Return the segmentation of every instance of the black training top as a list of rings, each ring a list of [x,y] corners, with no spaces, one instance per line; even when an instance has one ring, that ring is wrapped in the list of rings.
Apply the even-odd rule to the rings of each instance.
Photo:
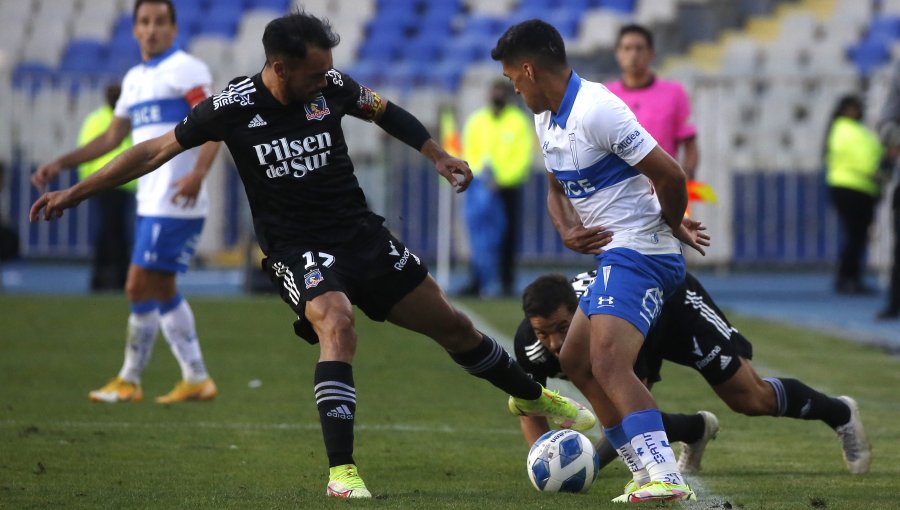
[[[693,331],[695,322],[709,321],[711,316],[709,305],[697,306],[698,297],[707,296],[706,301],[715,307],[708,295],[693,275],[687,273],[683,284],[667,299],[657,320],[648,332],[633,369],[639,378],[655,382],[660,380],[659,368],[663,359],[673,359],[670,347],[678,349],[691,343],[679,340],[686,335],[689,339]],[[562,372],[558,359],[538,339],[526,317],[520,324],[514,337],[514,348],[516,359],[526,372],[535,380],[545,386],[547,378],[567,379]],[[581,273],[570,281],[579,299],[594,280],[598,271],[594,270],[589,272]],[[731,325],[720,319],[723,327],[730,333]],[[717,317],[723,316],[716,307]]]
[[[327,72],[327,86],[317,98],[307,103],[281,104],[263,84],[261,75],[234,78],[224,90],[199,103],[175,130],[177,141],[185,148],[195,147],[209,141],[223,141],[228,147],[236,164],[248,198],[259,244],[265,253],[291,247],[299,242],[325,249],[350,241],[365,231],[383,225],[384,219],[370,211],[355,175],[341,126],[341,117],[348,115],[371,121],[387,104],[378,94],[336,70]]]

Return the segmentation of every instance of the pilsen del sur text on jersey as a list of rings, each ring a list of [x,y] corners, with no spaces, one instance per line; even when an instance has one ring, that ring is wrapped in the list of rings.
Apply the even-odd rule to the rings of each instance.
[[[290,175],[296,178],[302,178],[311,172],[329,164],[329,158],[333,141],[328,131],[311,136],[307,136],[302,139],[290,140],[283,137],[267,143],[253,145],[259,164],[265,169],[266,175],[270,178],[276,178]]]

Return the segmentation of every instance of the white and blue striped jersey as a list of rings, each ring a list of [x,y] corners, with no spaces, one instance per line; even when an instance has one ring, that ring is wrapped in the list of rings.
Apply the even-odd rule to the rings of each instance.
[[[169,50],[130,69],[123,79],[121,95],[115,107],[115,116],[130,119],[133,140],[135,144],[163,135],[188,116],[192,104],[210,95],[212,83],[211,75],[207,66],[200,60],[174,47]],[[184,208],[171,202],[175,192],[174,183],[192,171],[197,161],[199,148],[194,148],[178,155],[155,171],[139,178],[137,196],[137,211],[139,215],[148,216],[182,218],[196,218],[205,217],[209,205],[205,182],[193,208]]]
[[[660,205],[649,179],[634,168],[658,143],[639,123],[628,107],[602,84],[583,80],[573,70],[558,113],[548,111],[535,115],[535,125],[547,169],[563,187],[567,196],[579,214],[585,227],[601,225],[613,233],[612,241],[605,249],[628,248],[647,255],[681,254],[681,245],[663,219]]]

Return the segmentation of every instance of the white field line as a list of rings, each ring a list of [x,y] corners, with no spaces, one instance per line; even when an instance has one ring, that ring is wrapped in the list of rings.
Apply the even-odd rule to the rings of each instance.
[[[691,487],[698,495],[698,501],[692,502],[681,502],[682,507],[694,510],[713,508],[721,508],[723,502],[728,500],[724,497],[710,492],[705,486],[697,475],[691,475],[688,480]],[[494,328],[480,316],[472,310],[457,302],[453,305],[468,315],[478,329],[493,338],[505,348],[514,356],[514,347],[513,340],[507,335]],[[582,402],[587,401],[581,393],[570,381],[554,379],[561,392],[566,395],[574,396]],[[595,437],[591,437],[594,442],[599,438],[600,431],[598,425],[591,431]]]

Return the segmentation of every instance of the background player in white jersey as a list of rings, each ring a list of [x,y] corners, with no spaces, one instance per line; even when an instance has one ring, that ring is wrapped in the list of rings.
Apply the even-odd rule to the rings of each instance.
[[[141,374],[149,359],[158,329],[162,331],[181,367],[182,378],[171,392],[156,399],[160,403],[213,399],[218,392],[205,367],[191,309],[176,287],[176,273],[186,271],[202,229],[208,205],[204,181],[220,144],[212,142],[171,159],[157,172],[140,178],[137,191],[138,216],[135,228],[135,243],[125,289],[131,308],[128,324],[124,363],[118,375],[106,385],[90,393],[90,400],[101,402],[139,401],[143,398],[140,382]],[[177,33],[176,14],[171,0],[136,0],[133,13],[133,33],[140,46],[143,62],[129,70],[123,81],[121,95],[115,107],[114,118],[107,131],[82,147],[38,168],[31,181],[41,190],[63,170],[93,159],[117,146],[131,132],[135,145],[169,131],[184,118],[193,106],[210,95],[211,76],[206,64],[173,46]]]
[[[562,38],[557,30],[541,20],[529,20],[510,27],[499,39],[491,57],[503,63],[503,71],[535,115],[535,124],[548,172],[548,211],[566,246],[577,251],[596,255],[601,276],[583,296],[559,359],[565,372],[596,390],[587,398],[604,404],[597,410],[607,437],[632,470],[638,490],[624,494],[615,501],[636,502],[656,500],[695,499],[693,491],[685,484],[667,439],[657,405],[650,393],[631,370],[646,335],[659,313],[665,297],[682,283],[685,272],[680,243],[684,242],[703,253],[701,245],[709,245],[700,223],[683,219],[687,200],[686,177],[680,166],[647,133],[624,103],[601,84],[584,81],[568,65]],[[612,238],[602,251],[599,246],[611,234]]]

